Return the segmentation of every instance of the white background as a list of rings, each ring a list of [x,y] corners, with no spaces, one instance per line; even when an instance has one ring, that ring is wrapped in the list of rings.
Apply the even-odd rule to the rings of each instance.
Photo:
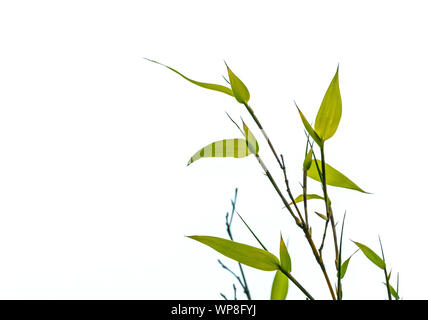
[[[251,90],[251,104],[277,149],[284,153],[293,192],[299,194],[305,137],[293,100],[297,102],[311,123],[339,62],[343,113],[337,134],[326,144],[327,161],[372,194],[329,188],[338,222],[347,209],[344,250],[345,258],[356,249],[350,239],[365,243],[379,253],[378,234],[382,236],[388,265],[393,268],[393,282],[400,271],[400,295],[406,299],[426,299],[427,232],[426,185],[427,90],[428,58],[426,6],[424,1],[1,1],[0,6],[0,299],[220,299],[219,291],[232,297],[232,277],[217,264],[218,253],[183,236],[197,233],[225,237],[224,218],[236,186],[239,190],[237,209],[272,252],[278,253],[280,230],[288,241],[295,277],[317,298],[329,298],[327,287],[302,235],[291,220],[253,156],[243,159],[203,159],[186,168],[187,159],[199,148],[218,139],[239,137],[239,132],[225,115],[225,110],[238,120],[242,115],[261,142],[261,155],[283,188],[281,173],[259,132],[243,107],[227,95],[196,87],[165,68],[146,61],[145,56],[165,63],[200,81],[222,83],[226,73],[223,58]],[[353,257],[343,283],[345,299],[386,299],[382,271],[368,261],[360,252]],[[253,298],[268,299],[273,273],[245,268]],[[236,240],[257,245],[237,218],[233,228]],[[325,254],[333,279],[332,238],[329,234]],[[312,213],[314,236],[318,244],[323,223]],[[295,286],[291,286],[289,299],[304,298]],[[323,210],[322,202],[313,199],[310,210]],[[318,185],[312,182],[310,192],[320,192]],[[223,261],[236,270],[236,264],[224,257]]]

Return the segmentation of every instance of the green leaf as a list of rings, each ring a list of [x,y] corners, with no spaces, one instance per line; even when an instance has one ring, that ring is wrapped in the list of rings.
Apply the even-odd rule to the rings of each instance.
[[[282,268],[289,273],[291,272],[292,267],[291,263],[291,259],[289,253],[281,235],[280,240],[280,263]]]
[[[178,71],[168,66],[156,61],[150,59],[144,58],[147,60],[165,67],[176,73],[185,79],[194,84],[201,87],[212,90],[222,92],[229,95],[233,97],[234,96],[232,90],[222,85],[199,82],[191,79],[187,77]]]
[[[306,118],[297,106],[296,104],[296,106],[297,108],[302,121],[305,128],[308,133],[317,144],[321,147],[323,144],[323,142],[306,119]]]
[[[256,139],[243,120],[243,125],[245,136],[246,142],[247,140],[247,145],[251,153],[256,154],[258,154],[259,150],[259,145]]]
[[[323,197],[316,194],[307,194],[306,196],[307,200],[314,199],[319,199],[324,200],[324,198]],[[300,195],[294,199],[295,203],[298,203],[304,201],[304,198],[302,193],[301,195]],[[291,201],[290,206],[292,203]]]
[[[288,293],[289,284],[289,280],[287,276],[280,271],[276,271],[272,286],[271,293],[271,300],[285,300]]]
[[[391,295],[397,300],[401,299],[400,298],[396,290],[389,284],[389,287]],[[384,281],[384,285],[387,286],[387,285]]]
[[[322,140],[324,141],[332,137],[336,131],[338,127],[341,118],[342,110],[342,104],[339,86],[339,77],[338,75],[339,69],[338,67],[336,73],[331,82],[327,90],[323,99],[316,118],[315,123],[315,131]]]
[[[343,279],[346,273],[350,260],[353,257],[351,256],[341,265],[341,269],[340,278]]]
[[[326,163],[325,162],[326,178],[326,183],[329,185],[344,188],[356,190],[364,193],[368,193],[363,190],[348,178],[344,175]],[[312,160],[313,164],[307,173],[308,177],[309,177],[317,181],[321,182],[320,176],[318,171],[316,167],[315,160]],[[317,160],[318,166],[322,172],[322,164],[320,160]]]
[[[227,69],[230,83],[232,90],[233,94],[238,102],[243,104],[247,104],[250,98],[250,94],[247,88],[243,82],[236,76],[226,64]]]
[[[303,170],[306,171],[310,169],[312,163],[312,159],[313,153],[312,149],[306,154],[303,165]]]
[[[190,159],[187,165],[189,165],[199,159],[209,157],[221,157],[219,158],[227,157],[242,158],[248,156],[251,152],[247,145],[246,140],[237,138],[235,139],[226,139],[214,142],[204,147],[195,153]]]
[[[264,250],[244,244],[216,237],[208,236],[190,236],[188,237],[209,246],[223,255],[241,263],[254,268],[266,271],[270,271],[279,270],[279,261],[277,257],[270,253]]]
[[[368,259],[381,269],[383,270],[385,267],[385,263],[375,252],[365,245],[358,242],[353,241],[360,249]]]
[[[315,212],[319,217],[326,221],[327,221],[327,217],[324,215],[318,212]]]

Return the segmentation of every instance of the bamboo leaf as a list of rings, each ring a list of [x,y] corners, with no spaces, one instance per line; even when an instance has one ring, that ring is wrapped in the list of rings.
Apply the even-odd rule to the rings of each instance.
[[[383,270],[385,267],[385,263],[373,250],[361,243],[353,241],[359,248],[364,254],[368,259],[381,269]]]
[[[323,197],[316,194],[307,194],[306,196],[307,200],[314,199],[319,199],[324,200],[324,198]],[[304,201],[304,198],[302,193],[301,195],[300,195],[294,199],[294,202],[297,203]],[[291,201],[290,206],[292,203]]]
[[[145,58],[145,59],[149,61],[163,66],[167,68],[176,73],[188,81],[198,86],[211,90],[222,92],[229,95],[233,97],[233,93],[231,89],[222,85],[207,83],[196,81],[189,78],[184,75],[178,71],[168,66],[154,60],[149,59]]]
[[[259,150],[259,145],[256,139],[243,120],[243,125],[245,136],[246,142],[247,140],[247,145],[251,153],[256,154],[258,154]]]
[[[303,165],[303,169],[304,171],[308,171],[310,168],[312,163],[312,159],[313,153],[312,149],[306,154]]]
[[[360,192],[367,193],[367,192],[363,190],[343,174],[326,163],[325,165],[326,175],[326,183],[329,185],[344,188],[356,190]],[[316,167],[315,160],[312,160],[313,164],[307,173],[308,177],[309,177],[317,181],[321,182],[321,177],[320,179],[319,173]],[[320,160],[316,160],[321,172],[322,169],[322,164]]]
[[[322,140],[324,141],[332,137],[336,131],[338,127],[341,118],[342,110],[342,104],[339,86],[339,69],[338,67],[336,73],[331,82],[327,90],[323,99],[316,118],[315,123],[315,131]]]
[[[271,293],[271,300],[285,300],[287,296],[289,287],[289,280],[287,276],[280,271],[276,271],[272,286]]]
[[[317,134],[309,123],[306,118],[297,106],[296,104],[296,106],[297,108],[302,121],[305,128],[308,133],[312,138],[320,147],[323,145],[323,141],[321,139]]]
[[[280,240],[280,263],[282,268],[289,273],[291,272],[292,267],[291,263],[291,259],[289,253],[281,235]]]
[[[324,215],[318,212],[315,212],[319,217],[326,221],[327,221],[327,217]]]
[[[391,295],[397,300],[401,299],[400,298],[396,290],[389,284],[389,287]],[[387,286],[387,285],[384,281],[384,285]]]
[[[250,98],[250,94],[247,88],[243,82],[236,76],[226,64],[227,69],[230,83],[233,94],[238,102],[244,104],[248,103],[248,102]]]
[[[349,263],[351,258],[353,257],[351,255],[341,266],[340,278],[343,279],[345,275],[348,268]]]
[[[252,153],[247,146],[246,140],[237,138],[235,139],[226,139],[214,142],[204,147],[195,153],[190,159],[187,165],[189,165],[199,159],[209,157],[221,157],[219,158],[227,157],[242,158],[247,156]]]
[[[212,248],[223,255],[248,266],[265,271],[270,271],[279,270],[279,261],[277,257],[270,253],[264,250],[244,244],[216,237],[206,236],[190,236],[188,237],[200,242]]]

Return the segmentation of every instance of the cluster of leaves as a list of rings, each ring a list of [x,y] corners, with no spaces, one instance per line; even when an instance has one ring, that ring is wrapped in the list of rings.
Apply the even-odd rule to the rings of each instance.
[[[242,129],[234,122],[242,133],[243,138],[224,139],[209,144],[199,150],[190,158],[188,165],[200,159],[210,157],[228,157],[241,158],[254,155],[260,164],[298,226],[303,230],[314,255],[324,274],[333,299],[342,299],[341,279],[345,276],[351,257],[360,249],[366,257],[377,266],[384,271],[388,298],[399,299],[398,292],[398,282],[396,290],[389,282],[391,273],[388,274],[382,248],[382,258],[365,245],[358,242],[354,242],[359,249],[342,263],[342,255],[343,221],[339,247],[336,234],[333,212],[330,199],[327,194],[327,185],[355,190],[363,193],[367,193],[346,176],[325,162],[325,142],[335,134],[339,125],[342,113],[342,103],[339,85],[339,67],[332,79],[319,108],[314,127],[310,124],[296,103],[297,109],[308,137],[303,165],[303,176],[304,182],[303,193],[297,197],[293,197],[289,187],[282,155],[280,160],[272,144],[250,105],[249,107],[250,94],[248,89],[226,64],[229,87],[221,85],[201,82],[190,79],[178,71],[170,67],[153,60],[147,60],[164,66],[195,85],[208,89],[224,93],[234,98],[245,107],[265,137],[275,157],[284,173],[288,193],[292,202],[287,201],[259,155],[259,143],[244,121],[242,121]],[[234,241],[210,236],[195,235],[188,237],[210,247],[223,255],[250,267],[265,271],[276,271],[271,292],[271,299],[286,299],[290,280],[310,299],[314,299],[308,292],[291,274],[291,259],[281,235],[279,258],[266,250],[251,246]],[[312,239],[312,232],[307,213],[307,202],[311,199],[319,199],[325,202],[326,214],[316,213],[326,221],[321,247],[317,250]],[[322,250],[329,222],[332,229],[336,251],[335,264],[337,271],[337,280],[336,293],[334,293],[328,276],[326,272],[322,256]],[[308,194],[306,190],[306,177],[320,182],[323,189],[323,195]],[[299,202],[304,202],[305,216],[303,216],[297,206]],[[318,145],[321,155],[321,159],[317,159],[313,144]],[[291,210],[293,204],[297,215]]]

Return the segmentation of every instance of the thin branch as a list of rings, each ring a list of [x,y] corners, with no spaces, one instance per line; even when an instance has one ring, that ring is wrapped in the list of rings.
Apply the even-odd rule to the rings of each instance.
[[[294,219],[297,225],[303,230],[307,240],[311,248],[315,258],[319,265],[323,273],[324,277],[326,281],[331,295],[334,301],[336,299],[335,294],[328,275],[323,261],[312,239],[310,230],[303,221],[301,221],[296,217],[287,201],[280,190],[271,174],[258,154],[255,154],[256,157],[264,171],[266,175],[277,192],[284,204],[287,209],[290,213]]]
[[[261,159],[257,153],[256,157],[264,171],[266,175],[275,189],[289,212],[294,219],[296,223],[304,232],[316,260],[320,266],[327,283],[331,295],[334,301],[336,298],[322,259],[312,239],[311,235],[310,230],[304,221],[300,221],[296,216],[272,176]],[[282,163],[279,158],[277,153],[270,140],[263,128],[260,122],[254,113],[251,107],[247,103],[243,103],[267,141],[270,148],[281,169],[283,168]],[[290,200],[295,200],[292,196]]]
[[[236,187],[235,190],[235,196],[233,201],[232,199],[232,209],[230,217],[230,220],[228,217],[228,213],[226,213],[226,230],[229,236],[230,240],[234,240],[232,235],[231,226],[236,206],[237,197],[237,193],[238,189]],[[251,300],[251,296],[248,284],[246,280],[245,274],[242,267],[241,263],[238,262],[238,264],[240,271],[242,279],[242,281],[239,281],[241,285],[248,300]]]
[[[326,208],[326,214],[329,220],[331,219],[331,220],[333,235],[334,244],[336,257],[335,261],[336,269],[339,270],[338,260],[339,254],[337,237],[336,232],[336,227],[335,225],[333,212],[331,208],[331,206],[328,201],[327,187],[326,180],[325,161],[324,146],[322,146],[321,148],[320,146],[321,152],[322,176],[323,176],[322,181],[323,190],[324,196],[324,200]]]
[[[387,272],[386,264],[384,254],[383,248],[380,236],[379,237],[379,241],[381,249],[383,261],[384,263],[384,275],[385,275],[388,298],[389,300],[393,300],[392,299],[390,288],[389,278]]]
[[[286,172],[286,169],[283,156],[282,154],[280,155],[281,159],[281,168],[283,172],[284,176],[285,184],[286,184],[287,192],[292,201],[293,204],[299,217],[303,222],[305,221],[302,216],[298,207],[295,201],[290,189],[288,180]]]
[[[240,277],[224,264],[222,262],[219,258],[218,260],[217,260],[220,265],[226,270],[232,274],[237,280],[244,289],[244,285]]]
[[[340,240],[339,258],[338,261],[339,267],[337,275],[338,275],[338,277],[337,296],[338,300],[342,300],[342,294],[343,296],[342,289],[341,279],[342,277],[341,273],[342,257],[342,244],[344,227],[346,215],[346,210],[343,218]]]
[[[255,234],[245,221],[240,214],[236,211],[235,211],[237,215],[238,215],[241,220],[245,225],[254,237],[262,247],[265,251],[269,251],[267,249]]]

